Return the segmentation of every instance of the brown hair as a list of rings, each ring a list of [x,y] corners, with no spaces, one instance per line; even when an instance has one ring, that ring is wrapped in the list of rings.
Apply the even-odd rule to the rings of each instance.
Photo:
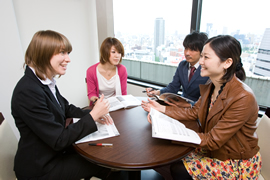
[[[35,33],[26,51],[25,56],[25,64],[30,66],[34,68],[37,76],[44,81],[47,76],[48,78],[49,77],[49,73],[54,71],[50,63],[51,58],[56,54],[60,53],[60,51],[68,52],[72,52],[72,47],[68,39],[63,35],[57,32],[51,30],[47,30],[45,31],[39,31]],[[46,76],[45,78],[44,75]]]
[[[105,39],[101,45],[100,50],[100,63],[102,64],[106,64],[104,63],[109,62],[110,54],[111,47],[114,46],[117,51],[117,52],[121,54],[121,58],[119,63],[123,62],[122,61],[122,57],[124,57],[124,48],[122,44],[118,39],[110,37],[109,37]]]
[[[240,80],[244,81],[246,77],[245,71],[242,66],[241,57],[240,59],[241,51],[241,47],[240,42],[233,37],[229,35],[221,35],[210,38],[205,43],[205,45],[209,43],[210,47],[214,50],[215,54],[219,57],[222,62],[226,61],[230,57],[233,61],[232,65],[228,68],[226,73],[225,73],[221,79],[222,81],[226,82],[230,80],[234,75],[235,74]]]

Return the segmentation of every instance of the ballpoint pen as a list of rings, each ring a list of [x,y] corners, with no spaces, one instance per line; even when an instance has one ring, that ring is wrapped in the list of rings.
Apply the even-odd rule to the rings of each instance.
[[[96,102],[99,98],[99,97],[93,101],[93,104],[97,103]]]
[[[150,90],[149,91],[149,92],[157,90],[158,89],[152,89]],[[142,93],[146,93],[148,91],[145,90],[143,91],[142,92]]]
[[[113,146],[113,144],[109,143],[89,143],[90,146]]]

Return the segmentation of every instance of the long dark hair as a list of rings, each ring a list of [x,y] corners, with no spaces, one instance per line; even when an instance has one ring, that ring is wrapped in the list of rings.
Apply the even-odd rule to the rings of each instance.
[[[242,66],[241,57],[240,59],[241,51],[241,47],[240,42],[233,37],[229,35],[219,35],[209,39],[204,43],[209,45],[214,51],[216,55],[220,58],[221,62],[227,61],[226,60],[230,57],[233,61],[232,65],[228,68],[226,73],[223,76],[221,80],[225,82],[229,81],[234,75],[235,74],[237,78],[238,78],[243,81],[245,80],[246,76],[245,72]]]

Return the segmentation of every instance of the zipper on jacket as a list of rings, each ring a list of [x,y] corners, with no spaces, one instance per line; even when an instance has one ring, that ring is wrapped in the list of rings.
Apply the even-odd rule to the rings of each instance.
[[[242,148],[244,148],[243,144],[241,143],[237,136],[235,136],[235,137]]]

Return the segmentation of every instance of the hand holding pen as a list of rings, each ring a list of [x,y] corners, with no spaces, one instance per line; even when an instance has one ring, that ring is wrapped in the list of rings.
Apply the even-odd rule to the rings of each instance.
[[[95,104],[99,98],[100,97],[93,97],[94,101],[93,99],[93,105],[95,105]]]
[[[90,113],[93,119],[98,122],[100,123],[110,125],[108,124],[113,124],[113,121],[109,114],[110,103],[109,102],[107,99],[104,99],[104,95],[102,94],[100,98],[99,98],[95,104],[95,105]]]
[[[146,88],[146,91],[143,91],[143,93],[147,93],[147,96],[152,97],[154,96],[152,95],[158,95],[159,97],[160,93],[160,90],[159,90],[152,88]]]

